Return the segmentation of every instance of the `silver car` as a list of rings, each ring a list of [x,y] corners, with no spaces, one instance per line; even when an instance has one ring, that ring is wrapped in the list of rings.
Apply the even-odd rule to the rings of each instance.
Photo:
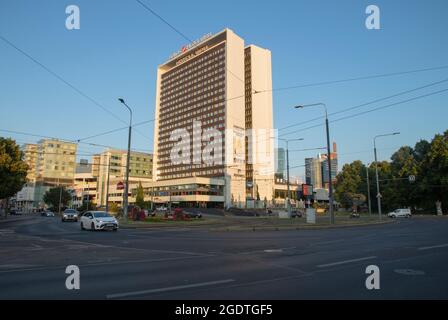
[[[78,213],[76,210],[72,209],[65,209],[63,213],[61,218],[62,222],[68,221],[72,221],[77,222],[78,220]]]

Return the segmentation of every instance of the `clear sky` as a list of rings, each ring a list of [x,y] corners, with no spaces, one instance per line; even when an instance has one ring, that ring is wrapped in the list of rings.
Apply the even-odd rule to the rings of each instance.
[[[217,32],[228,27],[244,38],[247,44],[255,44],[272,50],[274,88],[443,66],[448,66],[448,0],[377,1],[349,0],[333,1],[278,1],[242,0],[212,1],[208,0],[180,1],[141,0],[191,39],[196,39],[209,32]],[[0,34],[126,122],[129,114],[116,99],[122,96],[135,111],[135,122],[154,119],[156,68],[187,41],[133,0],[73,0],[69,1],[55,0],[29,1],[21,0],[0,0]],[[79,139],[126,125],[115,118],[0,40],[0,129],[23,131],[68,139]],[[448,91],[438,94],[346,120],[330,123],[331,139],[337,141],[340,164],[359,159],[365,162],[373,161],[372,140],[374,135],[400,130],[401,135],[379,140],[379,159],[388,159],[393,151],[402,145],[413,145],[420,139],[429,139],[448,128]],[[424,72],[279,91],[274,91],[274,106],[275,128],[281,128],[322,115],[322,109],[293,110],[292,106],[302,103],[326,102],[330,113],[448,78],[448,68]],[[325,146],[324,127],[317,127],[285,136],[289,138],[304,137],[304,141],[290,145],[290,150]],[[330,116],[330,120],[448,88],[448,81],[440,84],[338,115]],[[133,149],[152,150],[153,123],[138,127],[133,136]],[[87,141],[126,149],[128,131],[124,130]],[[65,26],[65,7],[72,4],[78,5],[81,13],[81,29],[68,31]],[[381,30],[367,30],[365,26],[366,8],[370,3],[380,7]],[[317,151],[291,153],[291,166],[302,165],[305,157],[314,156]],[[12,136],[20,142],[35,142],[38,138],[1,132],[0,136]],[[81,157],[102,150],[96,146],[79,145]],[[279,132],[284,133],[311,126],[317,122],[310,122]],[[303,175],[303,168],[293,169],[294,174]]]

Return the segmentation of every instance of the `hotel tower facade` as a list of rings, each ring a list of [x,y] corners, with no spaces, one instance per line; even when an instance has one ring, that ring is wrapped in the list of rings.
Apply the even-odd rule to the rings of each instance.
[[[253,45],[245,46],[244,40],[228,28],[214,35],[208,35],[183,48],[166,62],[158,67],[157,75],[154,142],[153,180],[163,182],[202,179],[222,179],[224,183],[223,198],[225,206],[245,207],[254,200],[272,199],[274,176],[274,141],[270,138],[273,134],[271,55],[270,51]]]

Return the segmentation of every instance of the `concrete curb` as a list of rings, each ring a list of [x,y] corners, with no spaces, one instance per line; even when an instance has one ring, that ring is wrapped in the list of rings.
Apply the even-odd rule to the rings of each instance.
[[[120,228],[127,229],[144,229],[161,230],[159,229],[168,230],[176,230],[180,229],[184,230],[193,229],[202,229],[206,231],[228,232],[249,231],[276,231],[289,230],[322,229],[345,228],[370,226],[381,225],[396,222],[396,220],[386,220],[379,222],[351,223],[347,224],[327,225],[315,225],[303,224],[299,225],[267,226],[258,225],[238,226],[234,225],[224,226],[215,226],[207,225],[206,223],[202,224],[190,225],[186,224],[182,225],[150,224],[146,225],[136,225],[132,226],[128,225],[124,226],[120,224]]]
[[[381,222],[363,223],[353,224],[331,225],[307,225],[305,224],[297,226],[269,226],[265,227],[261,226],[243,227],[239,228],[240,227],[225,227],[209,229],[209,231],[226,232],[251,231],[255,232],[256,231],[269,231],[304,230],[309,230],[332,229],[360,227],[373,226],[387,224],[395,222],[396,221],[383,221]]]

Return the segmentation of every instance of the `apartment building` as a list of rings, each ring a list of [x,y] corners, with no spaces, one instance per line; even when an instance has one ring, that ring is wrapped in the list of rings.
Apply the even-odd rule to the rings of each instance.
[[[106,206],[106,201],[107,189],[109,189],[109,195],[114,195],[108,200],[118,203],[122,202],[124,190],[116,186],[126,182],[127,150],[109,149],[92,158],[92,176],[97,179],[97,198],[96,196],[97,205]],[[132,151],[130,155],[130,164],[129,175],[130,187],[141,182],[148,182],[152,180],[153,168],[153,155],[148,153],[138,152]],[[131,188],[128,189],[130,193]]]

